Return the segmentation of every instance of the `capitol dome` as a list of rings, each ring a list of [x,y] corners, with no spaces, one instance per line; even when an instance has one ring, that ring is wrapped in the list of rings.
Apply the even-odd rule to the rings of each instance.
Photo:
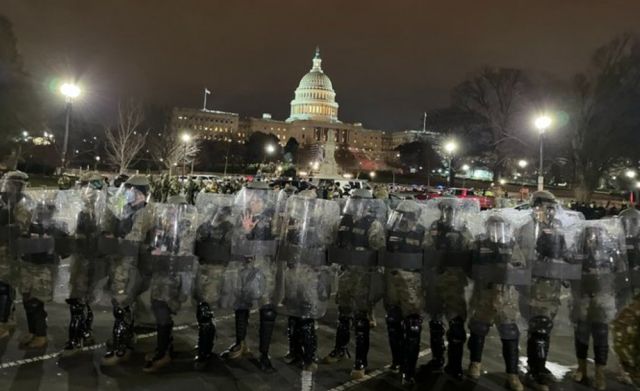
[[[330,78],[323,71],[321,67],[322,60],[320,56],[319,48],[316,48],[312,69],[302,78],[295,92],[295,98],[291,102],[291,113],[287,121],[288,122],[299,120],[313,120],[331,122],[339,122],[337,117],[338,105],[335,101],[335,95]]]

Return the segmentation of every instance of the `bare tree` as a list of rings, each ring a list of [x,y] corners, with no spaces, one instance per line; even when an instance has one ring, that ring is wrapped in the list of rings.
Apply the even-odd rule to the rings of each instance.
[[[177,167],[181,165],[188,166],[194,164],[200,148],[198,140],[192,137],[188,141],[182,140],[182,134],[174,127],[166,127],[162,132],[154,132],[150,142],[150,151],[153,157],[164,165],[171,175]]]
[[[141,129],[141,125],[144,119],[144,112],[142,106],[138,103],[131,101],[124,104],[120,103],[118,109],[118,124],[114,127],[105,127],[105,132],[106,154],[107,160],[115,166],[120,174],[124,173],[127,169],[134,161],[141,150],[145,145],[148,131]]]
[[[453,89],[453,106],[477,121],[474,132],[487,141],[487,146],[492,152],[492,169],[495,177],[501,176],[505,163],[515,148],[526,147],[527,143],[518,135],[517,117],[523,106],[525,93],[529,85],[523,71],[518,69],[485,67]]]

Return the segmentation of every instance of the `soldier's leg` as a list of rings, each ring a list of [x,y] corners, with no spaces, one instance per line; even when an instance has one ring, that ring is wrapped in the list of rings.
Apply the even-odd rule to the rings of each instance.
[[[25,310],[28,323],[29,332],[32,337],[28,340],[23,340],[21,344],[23,348],[30,348],[37,349],[44,348],[47,343],[47,315],[44,302],[34,297],[30,297],[27,295],[23,295],[23,303]]]
[[[578,363],[578,367],[572,376],[575,381],[580,382],[585,381],[587,377],[587,360],[591,328],[589,323],[583,320],[578,320],[574,327],[574,340],[575,352]]]
[[[53,266],[48,264],[42,265],[25,262],[21,272],[21,283],[23,302],[29,326],[29,333],[20,341],[23,348],[36,349],[40,349],[45,347],[47,343],[47,314],[45,310],[45,303],[51,302],[53,297]]]
[[[289,349],[284,359],[287,364],[292,365],[298,365],[302,364],[303,357],[303,353],[301,329],[301,318],[293,316],[288,317],[287,333],[287,337],[288,341]]]
[[[537,388],[543,390],[548,389],[548,381],[545,377],[545,367],[550,341],[550,336],[553,326],[553,322],[550,317],[543,315],[538,315],[532,317],[529,321],[529,326],[527,346],[527,353],[529,373]]]
[[[77,351],[78,349],[82,348],[84,341],[86,322],[85,311],[85,305],[81,300],[73,298],[75,299],[67,299],[66,301],[69,306],[70,314],[70,321],[68,329],[68,340],[64,347],[64,352],[69,353],[73,351]]]
[[[317,346],[317,337],[315,329],[315,320],[308,318],[298,318],[298,322],[302,344],[303,360],[303,370],[306,371],[315,372],[317,368],[316,360]]]
[[[391,371],[400,371],[402,368],[404,348],[404,333],[402,312],[399,306],[392,306],[387,308],[386,321],[390,348],[392,356]]]
[[[203,301],[197,304],[196,315],[198,326],[198,344],[197,355],[195,359],[194,365],[197,370],[205,369],[206,365],[213,355],[213,350],[216,334],[216,328],[213,321],[214,315],[209,303]]]
[[[13,328],[10,325],[10,321],[12,314],[14,310],[14,299],[15,291],[10,285],[0,281],[0,339],[4,338],[9,336]]]
[[[470,354],[469,376],[474,379],[478,379],[481,374],[481,367],[482,357],[486,336],[488,335],[491,325],[489,323],[476,319],[471,319],[469,322],[470,335],[467,344]]]
[[[418,314],[415,313],[408,316],[404,319],[404,332],[405,336],[404,343],[404,353],[403,351],[404,360],[402,366],[402,380],[404,384],[411,384],[415,383],[416,367],[420,349],[421,334],[422,328],[422,317]]]
[[[608,339],[609,335],[609,326],[607,323],[593,322],[591,326],[592,335],[594,343],[595,378],[595,388],[598,390],[606,390],[606,378],[604,372],[604,368],[606,367],[607,363],[609,347]]]
[[[507,386],[513,391],[522,391],[524,388],[519,378],[518,373],[519,349],[519,338],[520,334],[519,329],[516,323],[504,323],[497,326],[502,343],[502,352],[505,365],[505,371],[507,374]]]
[[[235,324],[235,330],[236,340],[234,344],[233,344],[222,353],[221,357],[225,359],[238,359],[249,352],[245,342],[247,333],[250,309],[236,309],[234,314]]]
[[[323,363],[330,364],[340,361],[346,357],[349,357],[348,346],[350,339],[350,332],[352,317],[352,310],[344,306],[338,306],[338,319],[336,329],[336,336],[334,349],[323,359]]]
[[[259,366],[262,371],[269,373],[275,371],[271,363],[269,355],[269,348],[270,346],[276,319],[277,313],[274,305],[268,304],[260,308],[259,344],[259,349],[260,355],[259,362]],[[314,330],[314,336],[315,334],[315,328]]]
[[[369,349],[370,331],[370,323],[367,311],[357,311],[354,318],[355,328],[355,340],[356,344],[355,353],[355,361],[351,376],[354,379],[359,379],[364,377],[368,362],[367,358]]]
[[[462,317],[459,316],[449,320],[449,328],[447,332],[448,349],[447,353],[447,364],[444,369],[445,373],[458,380],[462,380],[463,375],[462,364],[464,349],[464,344],[467,338],[466,331],[464,326],[465,322]]]
[[[172,341],[173,343],[172,332],[173,327],[172,312],[169,305],[166,301],[152,299],[151,306],[156,321],[157,335],[157,344],[155,352],[147,361],[143,370],[150,373],[155,372],[169,365],[171,363]]]
[[[111,349],[103,356],[102,365],[107,366],[113,366],[126,361],[130,358],[131,353],[133,349],[134,337],[134,323],[133,314],[130,306],[121,304],[114,300],[113,303],[113,309],[114,323],[112,331],[112,344]]]

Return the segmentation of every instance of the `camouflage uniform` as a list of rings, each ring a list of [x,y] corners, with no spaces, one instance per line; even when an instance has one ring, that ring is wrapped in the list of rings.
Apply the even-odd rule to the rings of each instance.
[[[112,349],[107,352],[103,358],[102,365],[111,366],[127,360],[133,348],[134,330],[133,332],[134,321],[131,306],[147,284],[143,283],[138,264],[140,245],[145,239],[151,227],[152,221],[151,211],[146,207],[146,198],[148,190],[148,180],[144,177],[132,176],[123,186],[119,192],[112,196],[109,202],[113,208],[105,213],[105,224],[101,226],[102,232],[106,233],[107,237],[118,241],[115,248],[105,249],[109,266],[109,285],[112,297],[114,319]]]
[[[636,295],[633,301],[620,312],[612,324],[613,328],[613,333],[614,349],[624,370],[628,373],[637,387],[640,387],[640,295]]]
[[[385,248],[385,230],[383,225],[386,219],[387,209],[383,201],[373,199],[370,190],[357,190],[347,202],[340,222],[337,245],[330,253],[330,261],[340,266],[341,270],[338,281],[336,300],[338,307],[338,322],[334,349],[324,359],[324,363],[332,363],[341,360],[346,355],[350,336],[350,322],[353,317],[356,337],[356,358],[351,377],[356,378],[364,377],[369,347],[370,322],[368,316],[377,302],[381,299],[384,281],[378,262],[378,252]]]
[[[27,231],[29,218],[22,202],[23,194],[23,189],[28,178],[27,174],[17,171],[6,173],[0,182],[0,338],[7,337],[16,324],[13,319],[15,291],[15,285],[19,276],[18,261],[16,254],[16,244],[19,233]]]
[[[392,369],[402,371],[403,382],[410,383],[414,382],[416,365],[420,348],[420,338],[422,327],[422,311],[424,307],[424,295],[422,279],[424,250],[428,235],[426,227],[424,207],[412,200],[406,200],[401,202],[389,218],[387,225],[386,251],[383,258],[385,290],[384,303],[387,314],[386,319],[389,340],[392,356]]]
[[[427,246],[426,261],[429,266],[426,271],[426,311],[430,317],[430,335],[433,358],[427,365],[428,370],[440,370],[444,364],[444,342],[445,328],[442,320],[443,316],[448,322],[448,330],[446,334],[448,342],[446,373],[458,379],[462,379],[462,360],[466,338],[465,324],[467,316],[467,306],[465,290],[469,282],[468,275],[471,264],[473,237],[468,227],[472,218],[480,211],[476,200],[463,200],[445,197],[431,201],[428,205],[440,217],[430,226]]]

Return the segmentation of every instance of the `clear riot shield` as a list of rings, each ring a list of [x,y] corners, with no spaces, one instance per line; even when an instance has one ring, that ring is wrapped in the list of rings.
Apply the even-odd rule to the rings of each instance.
[[[159,204],[152,204],[152,220],[151,229],[148,235],[149,239],[141,267],[142,270],[147,270],[154,274],[163,274],[174,275],[178,273],[193,271],[195,258],[194,254],[198,219],[196,206],[186,204]]]
[[[573,241],[570,245],[572,256],[576,261],[582,264],[581,279],[572,283],[573,301],[573,321],[608,323],[613,320],[619,309],[626,304],[626,298],[620,296],[619,292],[628,292],[629,284],[627,276],[628,268],[625,250],[624,232],[620,219],[608,219],[583,221],[573,226],[570,230]]]
[[[334,277],[330,270],[327,260],[327,250],[334,241],[339,219],[339,207],[335,202],[321,199],[293,196],[287,201],[286,210],[286,219],[281,231],[281,243],[278,254],[278,259],[286,265],[284,281],[285,293],[283,303],[289,315],[298,317],[318,319],[325,315],[330,296],[332,282]]]
[[[342,207],[336,244],[329,248],[329,262],[345,266],[374,267],[378,266],[379,251],[385,248],[385,232],[384,227],[387,216],[387,206],[381,199],[349,198]]]
[[[570,281],[581,280],[582,266],[580,261],[572,256],[570,249],[575,238],[572,232],[573,227],[580,222],[580,214],[570,213],[556,205],[543,205],[533,209],[533,219],[532,228],[525,236],[532,237],[534,250],[533,254],[532,277],[553,280]]]
[[[238,257],[274,257],[277,249],[277,238],[278,232],[275,223],[276,212],[278,208],[278,193],[268,189],[243,188],[234,198],[233,213],[235,219],[231,250],[232,255]]]
[[[230,259],[231,234],[233,233],[234,224],[232,212],[232,208],[234,197],[231,195],[208,193],[200,193],[196,199],[196,206],[199,216],[199,226],[197,227],[196,242],[196,248],[195,252],[201,264],[214,264],[225,265]]]
[[[23,203],[23,198],[22,189],[24,185],[22,181],[7,179],[2,179],[0,182],[0,254],[14,259],[16,254],[18,238],[21,230],[16,217],[16,213],[17,205]],[[0,279],[4,278],[8,278],[10,267],[10,265],[5,265],[6,271],[0,269]],[[7,274],[7,277],[2,276]]]
[[[143,218],[142,214],[147,213],[144,209],[144,205],[133,206],[127,202],[127,190],[124,184],[117,188],[109,188],[106,194],[98,198],[96,206],[96,213],[97,223],[100,234],[98,241],[98,255],[103,256],[108,256],[131,257],[137,258],[140,252],[140,246],[145,237],[146,233],[141,231],[142,225],[140,220]]]
[[[450,268],[461,269],[468,273],[471,268],[472,244],[474,233],[482,232],[482,224],[480,218],[480,207],[477,199],[464,199],[449,197],[443,197],[430,200],[426,203],[427,225],[429,232],[429,240],[425,254],[425,263],[429,269],[441,271]]]
[[[627,260],[628,260],[629,276],[630,281],[633,292],[638,293],[640,292],[640,211],[634,208],[629,208],[621,212],[619,216],[624,229]]]
[[[55,222],[53,217],[56,212],[56,197],[59,190],[28,190],[23,203],[25,215],[24,218],[28,218],[28,232],[17,241],[17,248],[18,255],[22,256],[24,260],[31,261],[40,260],[45,261],[46,259],[50,263],[55,261],[54,253],[55,251],[55,236],[59,236]]]
[[[531,246],[525,246],[518,236],[522,230],[531,220],[531,214],[527,211],[520,211],[513,209],[499,209],[480,212],[483,230],[475,236],[472,263],[472,280],[481,286],[489,286],[493,284],[498,284],[512,286],[528,286],[531,282],[531,269],[529,265]]]
[[[424,265],[424,253],[425,239],[430,219],[426,209],[425,205],[412,200],[403,200],[389,216],[386,225],[387,236],[386,243],[386,248],[382,257],[381,265],[386,268],[419,271],[423,269]]]

